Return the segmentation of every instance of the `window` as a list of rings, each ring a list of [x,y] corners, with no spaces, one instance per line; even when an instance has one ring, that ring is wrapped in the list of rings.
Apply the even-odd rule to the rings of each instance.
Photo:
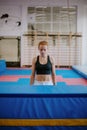
[[[72,32],[75,33],[76,31],[77,23],[77,19],[76,15],[77,17],[76,11],[77,13],[77,8],[75,7],[65,8],[67,7],[28,7],[28,30],[30,31],[35,30],[39,32],[39,31],[44,32],[53,32],[51,33],[55,32],[66,33]]]

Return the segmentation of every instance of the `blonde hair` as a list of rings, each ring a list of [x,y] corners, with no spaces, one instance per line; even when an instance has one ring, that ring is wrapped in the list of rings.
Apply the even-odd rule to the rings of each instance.
[[[40,45],[44,45],[48,46],[48,42],[46,41],[41,41],[40,43],[39,41],[38,48],[38,50]]]

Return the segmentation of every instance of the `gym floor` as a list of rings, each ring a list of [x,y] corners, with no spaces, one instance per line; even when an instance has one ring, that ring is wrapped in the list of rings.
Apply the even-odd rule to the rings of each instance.
[[[7,69],[0,74],[0,86],[10,86],[8,85],[13,86],[17,86],[15,85],[19,86],[17,85],[21,86],[19,85],[24,86],[29,86],[31,71],[31,69],[27,68],[5,68]],[[78,73],[72,69],[67,69],[65,68],[61,69],[63,68],[59,68],[57,69],[56,70],[56,82],[58,86],[74,86],[72,87],[79,86],[86,86],[87,88],[87,79],[86,79]]]

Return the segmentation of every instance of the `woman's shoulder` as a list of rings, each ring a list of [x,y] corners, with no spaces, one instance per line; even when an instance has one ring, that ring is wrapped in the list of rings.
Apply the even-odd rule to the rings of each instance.
[[[38,56],[37,56],[33,58],[33,63],[36,63],[37,59]]]
[[[49,56],[51,63],[55,64],[54,63],[54,57],[49,55]]]

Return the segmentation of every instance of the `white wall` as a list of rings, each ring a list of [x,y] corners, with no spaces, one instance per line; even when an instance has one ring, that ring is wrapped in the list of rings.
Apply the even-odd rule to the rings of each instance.
[[[87,5],[85,6],[84,7],[84,11],[83,24],[83,35],[82,44],[83,42],[82,47],[82,51],[83,49],[82,54],[82,65],[87,65]]]
[[[14,20],[12,19],[8,21],[8,26],[6,23],[4,26],[3,21],[2,22],[0,18],[0,36],[4,35],[15,36],[21,36],[21,66],[25,64],[25,55],[24,51],[25,45],[24,47],[24,42],[28,42],[27,41],[23,36],[23,35],[27,30],[27,7],[34,6],[67,6],[67,0],[53,0],[55,1],[51,0],[0,0],[0,17],[1,15],[1,14],[7,12],[11,15],[14,16],[14,15],[20,18],[22,23],[23,24],[19,27],[18,27],[13,23],[17,20],[16,19]],[[87,40],[86,36],[87,32],[86,28],[87,18],[87,0],[69,0],[69,6],[73,6],[73,5],[75,6],[76,5],[78,9],[77,18],[77,32],[81,32],[82,34],[82,63],[83,65],[87,65],[87,60],[86,56],[87,54],[86,49],[87,51],[87,44],[86,46]],[[10,21],[12,22],[9,22]]]
[[[17,26],[17,22],[16,24],[17,21],[21,21],[21,10],[20,6],[12,5],[0,5],[0,17],[4,14],[9,14],[9,17],[4,19],[0,19],[0,35],[3,36],[13,36],[11,35],[16,36],[20,36],[21,28],[21,26]],[[7,23],[6,21],[7,19]]]

